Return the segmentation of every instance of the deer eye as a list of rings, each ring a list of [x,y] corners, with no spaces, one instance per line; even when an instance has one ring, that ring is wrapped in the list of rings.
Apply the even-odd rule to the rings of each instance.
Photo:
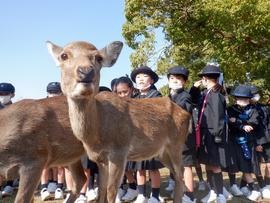
[[[102,56],[98,55],[96,56],[95,57],[96,61],[99,63],[101,63],[103,59]]]
[[[67,60],[68,59],[68,55],[66,53],[62,53],[64,54],[60,54],[62,55],[60,56],[63,61]]]

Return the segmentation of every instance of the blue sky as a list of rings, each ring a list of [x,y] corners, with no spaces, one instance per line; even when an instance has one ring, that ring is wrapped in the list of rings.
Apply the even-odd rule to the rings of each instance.
[[[46,86],[50,81],[60,81],[60,70],[55,65],[47,50],[45,42],[49,40],[58,45],[63,46],[68,43],[73,41],[82,40],[93,43],[98,49],[102,48],[111,42],[117,40],[124,41],[122,34],[122,26],[125,21],[124,10],[124,0],[85,0],[71,1],[55,0],[37,1],[31,0],[19,1],[11,0],[9,1],[1,1],[0,6],[0,38],[1,42],[0,51],[0,81],[14,84],[16,91],[15,101],[26,98],[42,98],[46,96]],[[125,74],[130,74],[130,67],[129,56],[132,50],[125,45],[117,63],[111,68],[104,68],[101,73],[101,85],[109,86],[111,80],[116,77],[119,77]]]

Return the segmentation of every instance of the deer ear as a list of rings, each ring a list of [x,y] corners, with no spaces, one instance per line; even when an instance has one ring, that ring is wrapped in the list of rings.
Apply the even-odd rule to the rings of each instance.
[[[123,43],[119,41],[116,41],[111,43],[104,48],[99,51],[102,56],[102,60],[101,63],[103,67],[110,67],[114,65],[117,60],[120,53],[122,49],[123,45]]]
[[[63,50],[63,48],[56,45],[49,41],[47,41],[46,44],[49,52],[53,58],[56,64],[57,67],[58,65],[59,67],[60,63],[58,59],[58,57]]]

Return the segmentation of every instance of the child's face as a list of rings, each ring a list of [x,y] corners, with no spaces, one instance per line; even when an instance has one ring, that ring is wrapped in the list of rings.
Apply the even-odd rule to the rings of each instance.
[[[131,97],[132,91],[132,89],[127,85],[129,84],[123,83],[119,83],[116,87],[116,92],[119,97]]]
[[[10,93],[0,93],[0,103],[4,105],[9,103],[11,100],[15,95],[16,94]]]
[[[150,76],[150,75],[142,73],[140,73],[136,75],[135,81],[138,89],[141,90],[145,90],[149,88],[154,81],[153,80]]]
[[[47,97],[50,97],[48,98],[52,97],[64,95],[61,93],[47,93]]]
[[[235,100],[237,105],[242,106],[240,107],[244,107],[250,104],[250,99],[248,98],[236,97]]]
[[[186,81],[183,76],[179,75],[170,75],[168,80],[169,86],[169,88],[174,89],[179,89],[183,88],[186,82]]]

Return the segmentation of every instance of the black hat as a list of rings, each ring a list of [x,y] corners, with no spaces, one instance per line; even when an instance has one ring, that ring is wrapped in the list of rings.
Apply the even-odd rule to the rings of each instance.
[[[258,93],[259,91],[259,90],[256,86],[252,85],[250,87],[251,92],[253,95]]]
[[[57,93],[55,94],[59,93],[62,93],[61,86],[59,82],[50,82],[47,86],[47,92],[50,93]]]
[[[169,77],[171,75],[182,75],[185,79],[186,80],[187,80],[189,75],[189,71],[184,67],[178,66],[174,66],[176,67],[172,67],[168,70],[167,77]]]
[[[149,75],[154,81],[155,84],[157,82],[159,78],[157,74],[150,68],[146,66],[142,66],[142,67],[137,68],[132,71],[131,76],[132,81],[135,82],[135,79],[138,74],[143,73]]]
[[[0,83],[0,93],[11,94],[15,93],[15,87],[10,83]]]
[[[208,65],[210,64],[206,65],[203,69],[198,75],[199,77],[206,76],[214,76],[219,77],[220,73],[221,75],[221,71],[219,67],[220,66],[212,65]]]
[[[232,91],[231,95],[235,97],[251,98],[253,97],[253,96],[251,92],[250,86],[244,85],[240,85],[238,86]]]

